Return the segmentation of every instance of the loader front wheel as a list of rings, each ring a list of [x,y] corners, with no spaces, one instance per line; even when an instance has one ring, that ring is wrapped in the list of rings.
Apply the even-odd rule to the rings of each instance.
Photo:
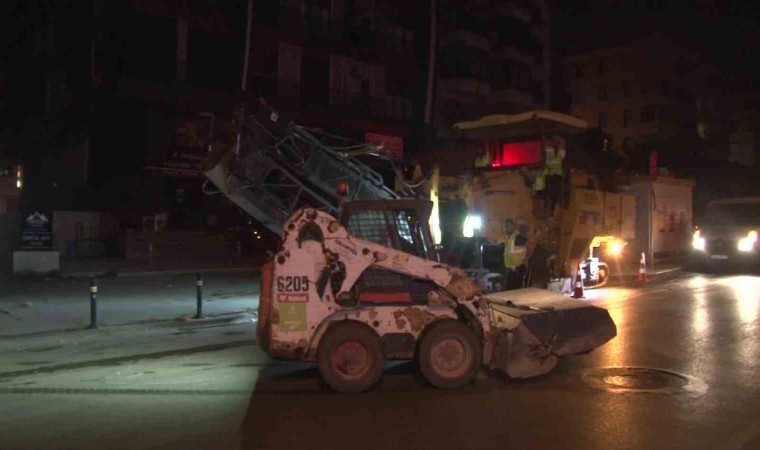
[[[321,340],[317,354],[318,368],[323,379],[333,389],[342,393],[360,393],[372,387],[380,380],[384,367],[384,356],[381,342],[376,333],[364,324],[356,322],[345,322],[334,325]]]
[[[444,319],[432,325],[430,329],[424,334],[420,343],[418,354],[418,360],[421,372],[432,385],[439,388],[448,389],[458,388],[470,384],[477,374],[481,366],[482,356],[481,346],[478,338],[472,329],[463,323],[452,319]]]

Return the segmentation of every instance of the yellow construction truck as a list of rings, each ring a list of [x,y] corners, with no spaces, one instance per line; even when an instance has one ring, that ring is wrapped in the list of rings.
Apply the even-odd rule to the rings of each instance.
[[[531,267],[545,268],[551,279],[572,276],[580,266],[585,287],[602,287],[626,255],[627,242],[635,238],[635,197],[624,193],[602,191],[595,178],[585,170],[569,167],[565,159],[575,150],[563,144],[568,138],[587,130],[588,125],[580,119],[551,111],[532,111],[521,114],[488,116],[475,121],[456,123],[453,128],[481,149],[474,162],[474,169],[466,175],[440,177],[439,193],[442,211],[452,211],[451,204],[459,203],[466,212],[457,219],[441,217],[442,226],[450,228],[461,223],[461,237],[454,243],[449,242],[449,263],[462,266],[487,289],[499,290],[498,250],[493,248],[504,240],[503,224],[508,218],[522,225],[530,241],[548,251],[548,261],[531,261]],[[529,278],[525,284],[547,285],[539,280],[533,284]],[[468,257],[462,258],[462,246]]]

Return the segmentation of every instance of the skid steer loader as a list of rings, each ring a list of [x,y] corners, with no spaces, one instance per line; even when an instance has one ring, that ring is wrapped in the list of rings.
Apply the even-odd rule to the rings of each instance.
[[[343,206],[339,220],[323,212],[308,208],[297,211],[286,223],[282,231],[282,249],[262,269],[262,290],[257,334],[259,344],[271,357],[315,361],[324,380],[338,392],[355,393],[369,389],[380,380],[386,359],[416,359],[424,376],[434,387],[455,388],[470,384],[482,366],[501,370],[514,379],[530,377],[551,371],[562,356],[589,352],[616,336],[616,328],[607,311],[548,291],[530,288],[486,295],[462,270],[437,263],[428,224],[431,202],[399,199],[350,202]]]

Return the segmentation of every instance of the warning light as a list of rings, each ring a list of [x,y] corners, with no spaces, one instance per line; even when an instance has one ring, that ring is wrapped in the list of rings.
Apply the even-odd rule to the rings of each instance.
[[[348,183],[344,181],[340,181],[337,186],[337,187],[336,191],[338,196],[343,197],[347,196],[349,191],[349,187]]]

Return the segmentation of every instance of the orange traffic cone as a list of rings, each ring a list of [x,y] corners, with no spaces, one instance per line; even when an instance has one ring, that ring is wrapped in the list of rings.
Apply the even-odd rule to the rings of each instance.
[[[647,277],[646,264],[646,260],[645,253],[642,252],[640,262],[640,266],[638,276],[638,281],[641,282],[646,282],[648,281]]]
[[[574,284],[574,289],[572,297],[577,299],[579,298],[583,298],[584,295],[583,290],[583,284],[580,264],[578,264]]]

